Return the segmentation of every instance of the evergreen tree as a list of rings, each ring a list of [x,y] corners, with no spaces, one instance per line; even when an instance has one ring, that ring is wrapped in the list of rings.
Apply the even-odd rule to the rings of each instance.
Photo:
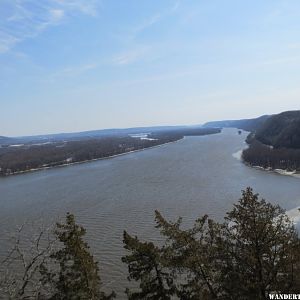
[[[222,268],[223,277],[222,278],[224,289],[228,290],[228,294],[234,294],[240,299],[269,299],[268,294],[273,292],[280,293],[286,293],[299,292],[300,288],[299,283],[299,240],[297,234],[293,225],[284,212],[279,206],[268,203],[263,199],[258,200],[258,194],[254,194],[251,188],[247,188],[243,193],[241,199],[227,215],[222,231],[223,238],[222,243],[223,249],[221,249],[223,255]]]
[[[50,299],[61,300],[89,300],[110,299],[114,298],[114,293],[108,296],[105,295],[100,289],[101,284],[100,280],[98,264],[90,253],[88,244],[83,239],[86,231],[83,227],[76,224],[75,221],[74,215],[68,213],[66,216],[66,224],[57,223],[55,233],[58,239],[63,245],[60,249],[55,252],[50,256],[53,261],[59,265],[58,271],[51,271],[49,272],[46,266],[41,266],[41,271],[45,285],[49,285],[54,289],[54,293]]]
[[[161,229],[161,234],[166,237],[166,243],[164,247],[164,255],[169,262],[169,266],[181,281],[177,285],[177,296],[181,299],[215,299],[219,292],[220,286],[215,269],[216,260],[217,256],[216,251],[216,242],[219,231],[219,226],[206,215],[196,220],[194,226],[190,229],[182,229],[181,226],[182,221],[180,217],[175,223],[166,221],[158,211],[155,211],[156,216],[157,228]]]
[[[140,242],[137,237],[133,238],[125,230],[124,235],[124,249],[131,251],[131,254],[122,258],[122,261],[128,264],[129,274],[129,280],[133,279],[140,282],[140,291],[132,291],[126,288],[126,294],[130,300],[146,299],[157,300],[166,300],[171,299],[171,297],[174,293],[173,281],[171,276],[164,266],[162,253],[163,251],[150,242]]]
[[[218,223],[205,216],[196,220],[194,226],[190,229],[183,229],[181,225],[181,219],[174,223],[166,221],[159,212],[156,212],[157,227],[166,239],[165,244],[161,247],[156,246],[151,243],[141,242],[136,238],[131,238],[126,234],[124,238],[125,248],[133,253],[122,260],[127,263],[129,267],[130,278],[139,281],[141,289],[136,298],[128,299],[170,299],[170,295],[176,294],[181,299],[220,299],[224,300],[245,299],[268,299],[268,293],[299,293],[300,289],[300,256],[299,240],[295,228],[284,212],[279,206],[268,203],[263,199],[259,200],[258,195],[253,193],[252,188],[247,188],[243,193],[241,199],[227,215],[223,223]],[[165,292],[172,292],[161,298],[151,298],[152,295],[157,295],[159,285],[151,283],[159,281],[156,273],[149,275],[156,268],[160,270],[168,270],[164,278],[168,278],[172,283],[172,290],[168,284],[162,285]]]

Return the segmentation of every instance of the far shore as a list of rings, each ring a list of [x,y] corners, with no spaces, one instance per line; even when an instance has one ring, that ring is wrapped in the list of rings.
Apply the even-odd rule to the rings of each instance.
[[[75,165],[80,164],[92,162],[107,159],[111,159],[120,156],[126,155],[131,153],[143,151],[149,149],[157,148],[165,145],[175,143],[179,141],[184,139],[186,137],[182,137],[177,140],[169,142],[167,142],[157,145],[129,151],[113,155],[110,155],[102,157],[92,159],[88,160],[78,161],[66,163],[63,163],[58,165],[50,166],[46,166],[22,171],[12,172],[12,173],[1,176],[0,177],[4,178],[13,175],[19,175],[38,171],[50,169]]]

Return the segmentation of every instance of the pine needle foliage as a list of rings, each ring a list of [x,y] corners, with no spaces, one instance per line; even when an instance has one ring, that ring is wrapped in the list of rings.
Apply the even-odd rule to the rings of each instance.
[[[91,253],[88,244],[83,240],[86,230],[81,226],[76,224],[74,215],[68,213],[66,216],[66,223],[57,223],[55,233],[58,239],[62,243],[62,247],[50,255],[53,262],[59,265],[58,272],[52,271],[50,272],[46,269],[40,270],[44,275],[45,284],[51,285],[55,292],[50,299],[55,300],[101,300],[114,298],[114,293],[107,296],[101,290],[101,284],[98,264]]]
[[[125,230],[123,237],[124,239],[125,249],[132,252],[132,254],[122,258],[123,262],[128,264],[129,272],[129,280],[133,279],[140,282],[140,291],[131,291],[127,289],[125,290],[129,300],[145,299],[154,300],[162,299],[169,300],[174,293],[173,282],[172,278],[164,266],[163,259],[163,251],[150,242],[141,242],[135,237],[131,237]]]
[[[243,193],[238,202],[226,216],[223,223],[219,223],[211,219],[206,215],[196,220],[193,227],[189,229],[183,229],[181,218],[174,222],[168,222],[157,210],[155,214],[156,226],[165,239],[164,246],[157,246],[152,243],[140,241],[137,237],[131,237],[128,233],[124,233],[124,247],[129,253],[123,257],[123,262],[127,263],[129,272],[129,279],[140,283],[139,290],[130,294],[128,289],[128,299],[170,299],[171,295],[175,299],[216,299],[229,300],[240,299],[245,300],[256,299],[260,300],[269,299],[269,293],[299,293],[300,289],[300,256],[299,239],[296,230],[282,208],[267,202],[256,195],[249,186]]]

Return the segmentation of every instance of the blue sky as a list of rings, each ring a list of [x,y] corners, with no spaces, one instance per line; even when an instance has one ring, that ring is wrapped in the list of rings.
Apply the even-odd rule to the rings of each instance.
[[[0,0],[0,102],[1,106],[0,135],[14,136],[108,128],[159,125],[198,124],[210,120],[251,117],[299,108],[300,100],[300,1],[256,0],[247,1],[233,0],[181,0]]]

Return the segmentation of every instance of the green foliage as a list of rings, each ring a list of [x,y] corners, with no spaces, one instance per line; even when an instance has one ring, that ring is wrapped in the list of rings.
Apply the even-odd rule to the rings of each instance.
[[[176,294],[181,299],[208,299],[209,295],[216,297],[219,289],[219,284],[218,280],[212,281],[212,277],[217,275],[214,271],[215,269],[216,245],[212,242],[217,240],[218,229],[218,224],[209,219],[207,215],[196,220],[193,228],[185,230],[181,229],[181,219],[174,223],[167,222],[157,210],[156,215],[157,228],[161,229],[161,234],[166,237],[166,244],[164,247],[165,255],[169,260],[169,266],[173,269],[173,273],[180,279],[177,285]]]
[[[164,267],[164,262],[163,251],[150,242],[141,243],[136,237],[134,238],[125,232],[124,233],[124,239],[125,249],[130,251],[133,253],[122,258],[122,261],[128,264],[129,272],[130,274],[129,279],[140,281],[140,291],[135,292],[128,289],[126,291],[129,300],[142,299],[162,299],[169,300],[174,293],[173,282],[172,278],[168,272]]]
[[[157,227],[165,238],[165,244],[161,247],[156,246],[152,243],[140,242],[137,237],[132,238],[125,232],[124,239],[125,249],[132,252],[122,259],[129,267],[129,278],[140,282],[140,289],[134,293],[129,295],[129,299],[169,299],[170,295],[175,295],[180,299],[268,299],[268,294],[273,292],[280,293],[300,292],[299,271],[299,240],[293,225],[280,207],[258,199],[258,195],[253,193],[252,188],[247,188],[243,193],[241,199],[227,215],[223,223],[218,223],[205,216],[195,221],[194,226],[190,229],[183,229],[181,225],[181,219],[174,223],[166,221],[159,212],[156,212]],[[158,270],[165,275],[161,277],[153,270]],[[167,294],[157,294],[159,289]],[[159,286],[159,277],[163,278]]]
[[[234,205],[233,210],[227,214],[226,222],[223,226],[223,243],[227,257],[224,273],[227,274],[224,285],[234,291],[237,296],[241,299],[265,299],[267,294],[272,292],[283,293],[299,292],[299,283],[296,275],[295,270],[299,268],[298,264],[299,258],[299,241],[293,225],[280,207],[258,199],[258,195],[253,193],[252,189],[248,188],[244,192],[238,204]],[[240,284],[238,285],[232,281],[233,277]]]
[[[55,292],[49,299],[70,300],[80,300],[84,299],[88,300],[101,299],[111,299],[114,297],[114,293],[108,296],[105,295],[100,289],[101,284],[100,280],[98,263],[94,259],[89,250],[89,247],[83,239],[86,231],[83,227],[76,224],[74,216],[68,213],[66,217],[66,224],[57,223],[55,233],[58,239],[63,245],[60,249],[53,253],[50,256],[53,261],[59,265],[58,271],[51,271],[49,272],[46,266],[41,266],[41,271],[45,285],[50,285]]]

